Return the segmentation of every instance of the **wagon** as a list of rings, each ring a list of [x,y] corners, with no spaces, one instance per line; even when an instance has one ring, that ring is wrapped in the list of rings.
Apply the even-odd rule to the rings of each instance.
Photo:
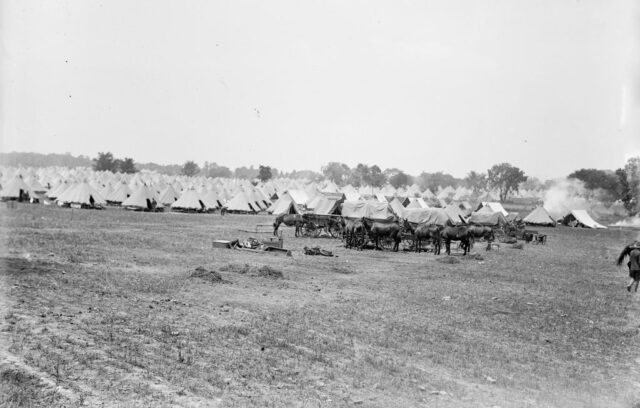
[[[318,237],[324,233],[333,238],[338,238],[342,236],[341,219],[339,215],[304,214],[303,214],[304,224],[302,228],[302,235],[309,237]]]

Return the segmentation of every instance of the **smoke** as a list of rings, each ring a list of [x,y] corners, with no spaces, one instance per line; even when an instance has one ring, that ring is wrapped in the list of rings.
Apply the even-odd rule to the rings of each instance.
[[[556,179],[544,194],[544,207],[553,218],[557,219],[567,214],[572,210],[586,210],[598,220],[603,221],[612,222],[627,217],[627,213],[623,205],[619,202],[611,203],[610,199],[607,199],[607,192],[600,190],[590,190],[586,189],[582,181],[575,179]]]
[[[627,227],[640,228],[640,216],[625,219],[617,222],[612,225],[616,226]],[[638,236],[638,240],[640,240],[640,233]]]

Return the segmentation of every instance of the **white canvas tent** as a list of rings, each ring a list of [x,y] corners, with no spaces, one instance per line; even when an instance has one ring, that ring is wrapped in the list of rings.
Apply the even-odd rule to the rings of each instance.
[[[588,214],[586,210],[571,210],[568,214],[563,217],[563,225],[579,226],[588,228],[599,229],[606,229],[606,227],[602,225],[597,222]]]
[[[538,225],[545,226],[543,225],[555,226],[556,222],[541,205],[530,212],[523,220],[526,224],[534,225]]]

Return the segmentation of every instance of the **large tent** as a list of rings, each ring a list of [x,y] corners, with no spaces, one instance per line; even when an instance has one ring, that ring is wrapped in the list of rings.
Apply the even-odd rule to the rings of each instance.
[[[538,206],[526,216],[523,220],[526,224],[532,225],[549,226],[555,226],[556,224],[555,220],[554,220],[542,206]]]
[[[606,229],[606,227],[602,225],[597,222],[588,214],[586,210],[571,210],[571,212],[564,216],[562,222],[564,225],[579,226],[588,228],[601,229]]]
[[[179,195],[171,184],[168,184],[164,190],[160,193],[158,201],[163,205],[169,206],[175,202],[179,197],[181,195]]]

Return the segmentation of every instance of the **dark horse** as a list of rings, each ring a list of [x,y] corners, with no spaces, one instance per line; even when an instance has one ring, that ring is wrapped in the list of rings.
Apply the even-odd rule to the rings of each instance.
[[[274,235],[277,236],[279,227],[282,223],[287,226],[295,226],[295,236],[298,237],[301,231],[301,229],[304,224],[304,220],[302,215],[296,214],[281,214],[277,216],[273,224],[274,228]]]
[[[362,251],[364,244],[364,227],[363,223],[361,219],[350,219],[342,218],[342,224],[343,238],[345,242],[345,247],[348,248],[356,247]]]
[[[439,255],[441,248],[441,227],[434,225],[420,224],[416,227],[413,227],[410,222],[405,219],[403,223],[404,228],[415,237],[416,245],[416,252],[421,252],[422,248],[422,241],[432,240],[434,247],[434,255]]]
[[[491,244],[495,239],[494,231],[491,227],[478,225],[470,225],[468,229],[470,236],[470,249],[473,248],[473,244],[475,243],[476,239],[484,239],[487,243],[487,250],[489,250]]]
[[[454,226],[448,221],[447,224],[441,232],[441,236],[445,243],[447,255],[450,255],[450,241],[460,241],[464,251],[463,256],[467,254],[470,249],[470,234],[467,226]]]
[[[381,238],[391,238],[394,242],[393,251],[396,252],[399,250],[399,245],[401,241],[401,228],[397,219],[391,222],[379,222],[366,218],[362,218],[364,229],[368,234],[370,239],[373,240],[376,250],[381,250],[379,244]]]

